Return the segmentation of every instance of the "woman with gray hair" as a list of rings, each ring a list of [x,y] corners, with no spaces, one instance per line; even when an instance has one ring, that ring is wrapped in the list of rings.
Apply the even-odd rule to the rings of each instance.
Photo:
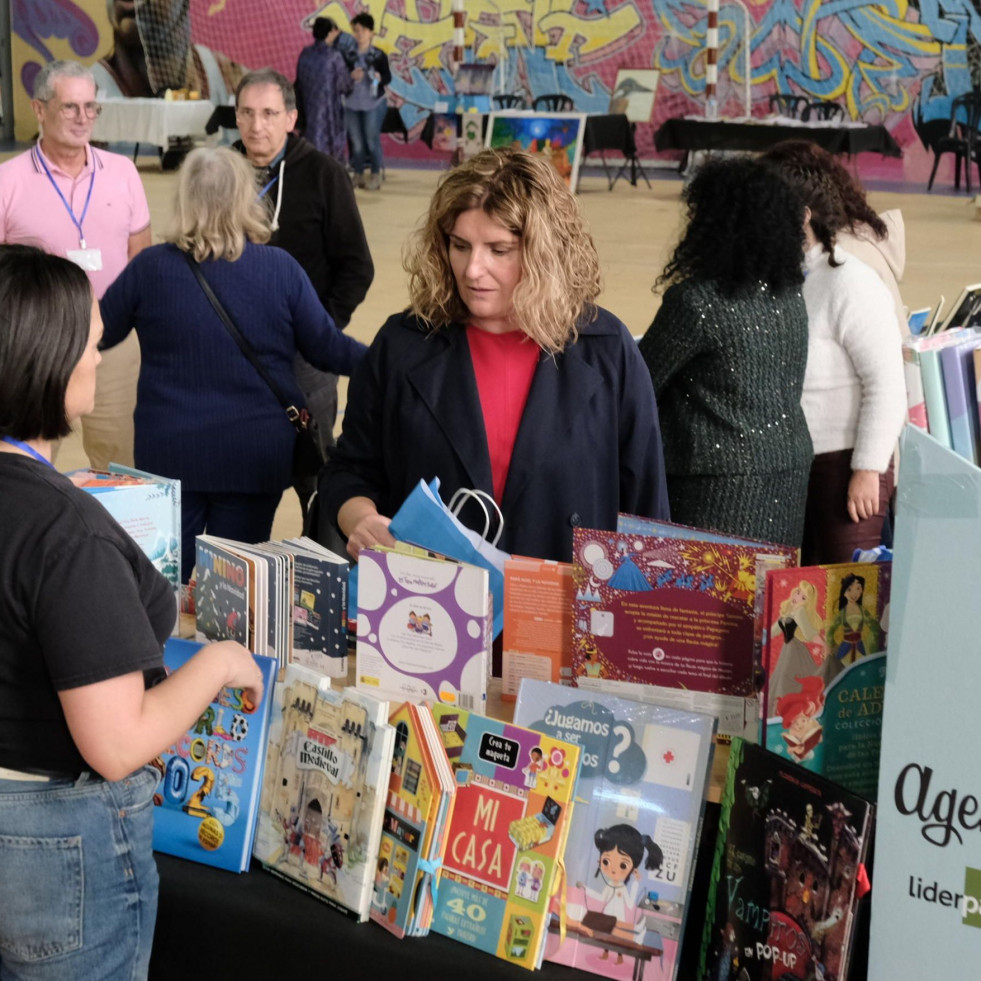
[[[175,204],[175,227],[167,243],[147,249],[133,260],[103,298],[104,348],[118,343],[134,328],[139,338],[143,357],[135,416],[135,459],[137,467],[182,481],[182,578],[186,582],[194,564],[194,537],[204,532],[246,542],[267,539],[283,489],[289,485],[296,431],[271,387],[245,355],[195,277],[195,266],[276,387],[297,408],[304,404],[292,370],[296,351],[318,368],[349,375],[366,348],[337,329],[300,266],[283,250],[265,246],[270,234],[267,215],[256,195],[252,169],[244,158],[228,148],[194,150],[179,173]]]

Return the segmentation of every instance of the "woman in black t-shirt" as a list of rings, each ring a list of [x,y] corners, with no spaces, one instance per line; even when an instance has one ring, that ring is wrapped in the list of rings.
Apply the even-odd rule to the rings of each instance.
[[[186,732],[222,686],[245,688],[260,698],[262,682],[256,663],[242,646],[229,642],[208,645],[184,667],[165,679],[161,646],[173,627],[175,611],[170,587],[100,504],[52,468],[51,441],[68,434],[73,421],[93,408],[102,321],[85,274],[73,263],[26,246],[0,246],[0,551],[0,976],[30,971],[32,977],[145,978],[157,905],[157,876],[152,854],[152,799],[157,773],[145,764]]]

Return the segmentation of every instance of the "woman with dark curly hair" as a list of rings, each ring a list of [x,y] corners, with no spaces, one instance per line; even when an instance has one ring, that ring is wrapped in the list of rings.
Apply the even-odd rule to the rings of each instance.
[[[797,546],[802,537],[804,505],[813,447],[800,403],[807,353],[807,315],[801,295],[804,207],[773,169],[751,158],[707,162],[684,191],[687,214],[686,230],[654,288],[667,286],[659,311],[639,346],[650,371],[662,417],[668,489],[673,520],[700,527]]]
[[[763,155],[763,159],[777,166],[780,170],[822,175],[821,180],[834,188],[841,205],[834,219],[843,223],[839,228],[816,227],[815,232],[823,245],[829,235],[843,248],[873,269],[890,292],[897,316],[897,323],[904,337],[909,334],[904,305],[899,288],[905,265],[905,228],[901,210],[891,209],[878,214],[867,201],[865,190],[834,155],[815,144],[804,140],[788,140],[774,146]]]
[[[809,322],[808,358],[802,403],[816,452],[809,481],[802,552],[804,565],[850,561],[855,549],[871,549],[880,544],[885,515],[894,485],[893,453],[905,418],[906,402],[900,335],[891,295],[872,269],[836,243],[838,233],[852,224],[856,211],[853,180],[811,150],[784,146],[768,153],[807,208],[804,298]]]
[[[542,558],[570,560],[573,526],[615,529],[618,511],[665,518],[668,512],[657,411],[649,376],[625,325],[594,304],[600,289],[599,260],[575,198],[547,161],[518,150],[486,150],[442,177],[425,220],[404,254],[412,306],[386,321],[351,383],[342,434],[321,479],[322,516],[340,528],[352,558],[364,547],[392,543],[388,519],[419,481],[438,477],[447,500],[460,488],[476,488],[494,496],[504,516],[502,549]],[[484,517],[471,502],[459,515],[465,525],[483,527]]]

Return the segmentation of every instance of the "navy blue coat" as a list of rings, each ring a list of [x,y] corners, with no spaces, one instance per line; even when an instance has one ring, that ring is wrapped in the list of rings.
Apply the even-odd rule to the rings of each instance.
[[[602,309],[595,321],[582,327],[577,342],[555,357],[541,353],[516,439],[501,506],[506,521],[500,547],[511,553],[567,561],[571,559],[573,526],[614,529],[618,511],[659,518],[669,517],[658,417],[650,375],[624,324]],[[445,502],[460,486],[492,492],[491,467],[474,371],[463,326],[454,325],[432,332],[408,312],[391,317],[382,327],[351,380],[342,434],[321,479],[321,503],[333,523],[342,504],[354,496],[370,497],[381,514],[391,517],[418,480],[439,477]],[[483,529],[484,517],[475,504],[469,504],[460,517],[470,528]]]

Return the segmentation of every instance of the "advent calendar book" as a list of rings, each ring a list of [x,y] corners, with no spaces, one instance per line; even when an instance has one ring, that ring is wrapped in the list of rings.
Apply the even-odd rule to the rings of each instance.
[[[712,717],[527,679],[522,682],[515,710],[515,723],[580,746],[582,757],[578,796],[565,853],[566,881],[553,901],[545,959],[604,976],[622,977],[625,965],[636,966],[632,976],[637,981],[672,981],[677,975],[679,955],[686,923],[697,845],[716,725]],[[560,933],[560,918],[565,911],[565,940]]]
[[[271,718],[269,743],[254,853],[268,870],[290,881],[360,922],[368,919],[377,866],[383,816],[392,761],[394,730],[388,723],[388,703],[350,688],[332,690],[329,678],[300,665],[289,664],[278,687]]]
[[[864,864],[872,830],[873,805],[857,795],[741,739],[733,739],[721,802],[719,827],[712,868],[697,975],[698,981],[804,979],[847,981],[858,902],[868,887]]]
[[[769,626],[764,661],[766,684],[764,691],[764,745],[778,755],[845,786],[866,799],[875,801],[877,793],[892,571],[891,563],[852,563],[784,569],[766,575],[766,622]]]
[[[470,713],[445,704],[436,704],[431,708],[456,777],[456,800],[447,832],[447,843],[432,930],[530,970],[541,965],[549,921],[549,899],[561,869],[577,782],[580,747],[533,730]]]
[[[267,742],[270,710],[274,697],[277,664],[273,658],[253,655],[263,675],[264,693],[259,705],[253,704],[244,689],[223,688],[193,726],[152,764],[161,771],[161,781],[154,796],[155,809],[153,846],[155,850],[208,865],[236,872],[247,871],[252,851]],[[200,643],[172,638],[165,644],[164,661],[168,671],[176,671],[200,649]]]

